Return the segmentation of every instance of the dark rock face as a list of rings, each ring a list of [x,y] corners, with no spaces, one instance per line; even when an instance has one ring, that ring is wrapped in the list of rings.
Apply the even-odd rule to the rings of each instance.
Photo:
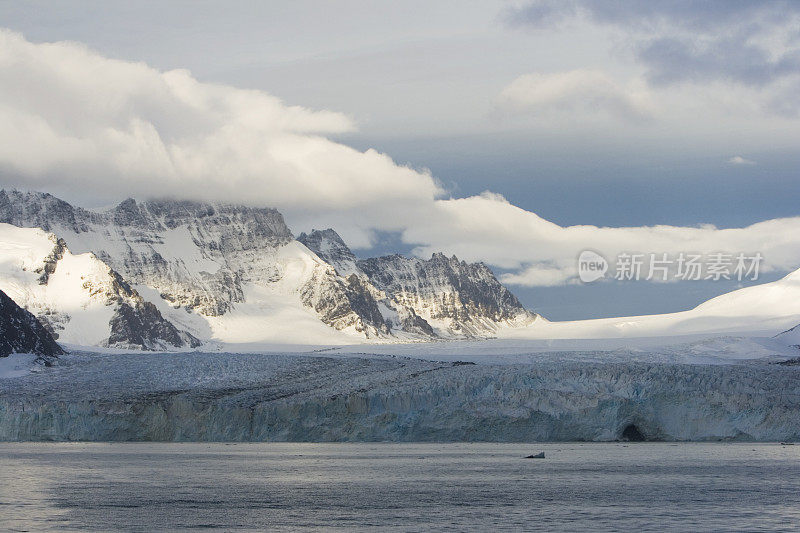
[[[36,273],[40,273],[39,282],[40,285],[46,285],[49,280],[49,276],[55,272],[58,263],[63,257],[64,253],[67,248],[66,243],[63,239],[58,239],[54,248],[51,252],[45,259],[45,265]]]
[[[431,337],[437,337],[438,335],[430,324],[421,317],[417,315],[413,308],[409,308],[408,316],[403,317],[401,320],[401,328],[405,331]]]
[[[110,322],[111,331],[107,342],[108,346],[124,348],[136,348],[146,350],[157,350],[173,348],[198,347],[202,344],[199,340],[187,332],[178,330],[172,323],[166,320],[154,304],[146,301],[116,272],[111,269],[110,273],[114,279],[113,285],[115,294],[110,298],[118,303],[118,307]]]
[[[244,301],[242,283],[246,277],[243,272],[248,256],[263,250],[284,245],[293,240],[293,235],[276,209],[226,205],[214,205],[184,201],[151,201],[139,203],[129,198],[107,214],[111,221],[120,231],[126,240],[136,242],[137,246],[129,247],[126,257],[115,257],[99,252],[101,257],[133,282],[160,287],[162,296],[171,303],[195,310],[209,316],[221,316],[231,309],[233,304]],[[191,236],[193,242],[206,256],[219,259],[226,266],[213,272],[191,273],[177,263],[165,260],[158,251],[148,244],[163,244],[164,233],[183,227]]]
[[[109,346],[126,347],[133,347],[146,350],[158,350],[173,347],[182,347],[186,346],[197,347],[201,344],[199,340],[187,333],[179,331],[173,324],[165,320],[153,303],[143,301],[134,306],[125,303],[121,304],[110,321],[111,331],[108,341]]]
[[[369,338],[389,333],[389,328],[378,311],[376,302],[357,277],[352,283],[337,276],[330,266],[316,270],[313,277],[300,290],[301,299],[304,304],[317,312],[323,322],[338,330],[352,328],[358,332],[364,333]]]
[[[8,296],[0,290],[0,357],[5,357],[13,353],[29,353],[47,357],[52,357],[65,353],[34,315],[19,306]]]
[[[374,293],[385,293],[387,307],[397,311],[396,326],[404,331],[430,337],[438,336],[435,330],[421,314],[432,319],[448,319],[452,325],[450,333],[472,336],[486,334],[484,321],[495,322],[514,318],[528,313],[514,295],[503,286],[485,264],[460,262],[456,257],[448,258],[439,252],[428,261],[396,255],[358,260],[333,228],[301,234],[297,239],[334,267],[339,274],[351,278],[353,274],[362,278],[362,285],[368,283],[373,287],[374,312],[378,310]],[[365,307],[354,301],[355,310],[364,317],[373,313],[372,305]]]
[[[359,261],[358,265],[376,286],[393,294],[405,294],[413,298],[432,297],[438,304],[437,316],[464,319],[474,316],[486,317],[496,321],[512,317],[525,309],[516,297],[497,280],[491,270],[484,263],[475,263],[469,264],[455,257],[447,258],[443,253],[435,253],[429,261],[395,255],[368,259]]]
[[[390,329],[379,310],[377,302],[374,297],[368,289],[364,280],[360,279],[357,275],[353,274],[347,280],[348,285],[346,293],[350,308],[361,317],[364,322],[374,327],[382,333],[389,333]]]
[[[310,234],[302,233],[297,239],[327,263],[333,266],[339,275],[347,278],[347,287],[346,294],[352,310],[358,314],[364,322],[374,327],[380,332],[389,333],[394,325],[406,332],[429,337],[437,336],[430,324],[416,314],[413,308],[402,309],[398,314],[395,325],[389,322],[380,313],[378,302],[383,299],[388,309],[397,311],[396,306],[391,300],[391,295],[379,296],[381,291],[373,285],[366,275],[359,267],[356,257],[335,230],[330,228],[323,230],[312,230]]]
[[[324,322],[340,329],[342,325],[353,325],[357,331],[364,331],[368,337],[386,335],[390,333],[391,327],[384,319],[379,309],[374,287],[370,286],[364,275],[359,275],[356,265],[356,258],[341,238],[333,229],[319,230],[314,229],[310,234],[301,233],[297,240],[311,250],[321,259],[333,267],[339,280],[327,284],[327,293],[323,298],[317,297],[313,306],[321,315]]]

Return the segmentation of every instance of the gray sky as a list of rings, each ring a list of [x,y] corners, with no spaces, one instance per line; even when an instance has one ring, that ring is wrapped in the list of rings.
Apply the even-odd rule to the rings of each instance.
[[[514,205],[561,226],[695,226],[709,223],[721,228],[738,228],[766,220],[800,216],[800,2],[691,1],[561,1],[525,2],[135,2],[0,2],[0,26],[22,34],[30,44],[66,40],[83,43],[100,56],[145,64],[160,71],[188,69],[195,80],[263,91],[293,105],[345,114],[350,125],[313,124],[309,129],[362,151],[372,147],[417,170],[429,169],[441,188],[438,198],[467,198],[490,189]],[[642,283],[551,286],[524,284],[512,286],[528,305],[558,319],[680,310],[733,287],[723,283]],[[403,218],[419,217],[410,206],[380,222],[367,216],[349,229],[349,213],[362,210],[351,205],[299,204],[287,198],[275,201],[298,232],[318,222],[334,225],[366,255],[391,250],[424,252],[457,241],[458,225],[427,242]],[[42,188],[83,203],[105,203],[142,192],[140,188],[73,187],[79,178],[41,178],[48,172],[10,158],[2,168],[4,184]],[[491,263],[499,272],[520,271],[542,260],[539,256],[513,258],[480,243],[465,242],[448,250]],[[164,140],[182,123],[177,111],[175,122],[151,120]],[[87,161],[74,172],[114,173],[107,164]],[[390,190],[413,207],[422,201],[401,191]],[[34,107],[53,98],[45,94],[30,106],[32,116],[43,114]],[[70,137],[80,115],[57,118],[71,123]],[[773,277],[793,263],[783,259]],[[431,215],[428,224],[444,224],[442,217]],[[558,253],[560,236],[548,241]],[[782,248],[773,254],[795,257]]]

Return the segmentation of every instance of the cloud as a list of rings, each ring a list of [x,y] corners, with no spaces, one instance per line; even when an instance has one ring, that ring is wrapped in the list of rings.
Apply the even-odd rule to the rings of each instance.
[[[653,83],[659,85],[669,85],[684,81],[702,82],[720,80],[735,82],[755,86],[762,86],[787,76],[797,75],[800,71],[800,50],[795,49],[787,50],[773,58],[769,50],[761,46],[749,42],[749,36],[738,34],[730,36],[718,36],[713,38],[700,40],[692,37],[662,37],[641,43],[637,52],[639,58],[648,68],[648,79]]]
[[[762,88],[786,79],[797,80],[800,76],[800,44],[797,28],[800,23],[800,2],[785,0],[762,2],[715,0],[700,2],[685,0],[654,2],[646,0],[534,0],[508,10],[505,17],[511,25],[538,28],[559,26],[572,19],[584,19],[596,25],[611,27],[625,36],[633,56],[645,67],[647,80],[654,86],[667,86],[685,82],[697,83],[722,82]],[[796,114],[797,98],[791,101],[769,102],[766,107],[774,112]]]
[[[558,21],[581,15],[601,23],[644,29],[651,29],[665,25],[689,30],[706,32],[720,27],[725,27],[753,21],[776,22],[793,13],[800,12],[800,8],[791,0],[774,0],[770,2],[727,0],[708,0],[701,2],[690,0],[669,0],[661,2],[653,2],[649,0],[532,0],[510,8],[505,15],[510,24],[529,24],[536,25]]]
[[[630,87],[621,87],[607,74],[599,70],[580,69],[565,72],[528,74],[519,77],[502,90],[497,102],[499,109],[511,112],[523,111],[533,113],[539,113],[554,110],[578,111],[582,113],[606,112],[614,116],[628,120],[637,121],[649,118],[652,113],[652,104],[646,91]]]
[[[33,44],[16,33],[0,30],[0,169],[6,178],[23,177],[28,187],[64,189],[78,184],[94,194],[148,196],[154,194],[264,204],[294,209],[348,210],[370,205],[376,197],[401,205],[429,202],[442,191],[429,174],[394,164],[390,157],[372,150],[360,152],[324,137],[353,130],[353,121],[339,113],[289,106],[265,92],[200,82],[183,69],[161,72],[142,63],[108,59],[79,44],[68,42]]]
[[[561,268],[545,264],[530,265],[517,272],[509,273],[505,273],[500,276],[500,281],[506,284],[511,285],[535,287],[544,287],[559,286],[574,281],[567,265]]]
[[[730,158],[728,161],[729,164],[736,165],[752,166],[757,164],[756,162],[737,155]]]
[[[639,227],[560,226],[513,205],[499,195],[487,192],[482,195],[459,199],[438,200],[425,221],[408,228],[403,235],[408,242],[425,243],[414,251],[424,257],[437,250],[472,261],[481,260],[511,271],[503,278],[508,283],[533,286],[569,283],[575,281],[577,258],[582,250],[593,249],[611,260],[621,253],[668,254],[676,257],[680,252],[710,254],[721,252],[731,254],[760,252],[764,257],[764,270],[788,271],[800,268],[800,217],[770,220],[742,228],[719,229],[711,225],[684,227],[663,225]]]
[[[744,228],[684,227],[665,226],[618,228],[590,226],[559,226],[490,192],[466,198],[449,198],[429,173],[395,164],[390,157],[373,150],[357,151],[327,137],[353,129],[353,121],[338,113],[290,106],[264,92],[200,82],[185,70],[162,72],[141,63],[112,60],[73,42],[33,44],[14,32],[0,32],[0,183],[68,195],[72,198],[105,196],[111,200],[168,196],[193,200],[209,200],[278,207],[296,230],[334,226],[352,246],[368,247],[374,231],[394,231],[422,257],[438,250],[505,269],[504,281],[522,285],[550,285],[574,281],[576,257],[588,247],[610,258],[623,251],[666,253],[689,251],[761,252],[769,269],[789,270],[800,266],[800,217],[767,221]],[[624,116],[640,112],[630,90],[618,87],[600,72],[581,72],[525,78],[508,91],[522,105],[536,107],[586,105],[587,100]]]

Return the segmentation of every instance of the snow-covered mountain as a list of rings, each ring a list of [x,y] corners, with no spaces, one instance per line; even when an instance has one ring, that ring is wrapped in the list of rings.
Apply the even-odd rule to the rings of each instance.
[[[437,252],[428,260],[394,255],[358,260],[333,228],[301,234],[298,239],[334,267],[342,275],[360,277],[378,290],[373,291],[385,319],[391,327],[440,337],[478,337],[496,334],[499,327],[531,325],[538,316],[526,310],[515,296],[498,281],[490,269],[483,263],[468,264],[454,256],[449,258]]]
[[[64,343],[154,349],[184,349],[204,343],[237,344],[239,350],[280,344],[339,345],[369,342],[497,337],[523,339],[642,337],[706,333],[756,333],[773,336],[800,323],[800,270],[778,281],[743,289],[712,299],[692,310],[671,314],[552,323],[525,309],[485,265],[436,254],[427,260],[396,255],[359,260],[334,230],[314,230],[295,239],[278,211],[274,209],[177,201],[125,201],[105,213],[77,208],[48,194],[0,190],[0,223],[4,223],[0,256],[0,288],[33,313]]]
[[[0,288],[16,302],[35,315],[55,338],[69,344],[159,350],[200,346],[200,341],[163,318],[154,304],[145,300],[116,272],[92,253],[72,254],[63,239],[37,228],[21,228],[0,222]]]
[[[359,262],[333,230],[304,234],[296,241],[279,212],[274,209],[177,201],[125,201],[106,212],[95,212],[73,206],[46,193],[0,191],[0,223],[47,232],[49,252],[36,259],[47,264],[46,256],[64,254],[55,249],[56,244],[85,262],[74,272],[105,272],[117,282],[100,291],[104,296],[91,317],[92,304],[68,313],[68,303],[78,296],[71,293],[55,306],[53,291],[28,290],[24,305],[46,319],[54,332],[76,344],[157,347],[160,343],[178,348],[197,345],[198,340],[232,343],[346,344],[375,339],[422,339],[493,335],[498,324],[534,319],[485,267],[435,257],[429,261],[413,259],[401,266],[394,258],[379,258],[371,262]],[[177,342],[174,333],[156,341],[158,334],[136,340],[134,323],[147,314],[152,322],[171,324],[183,341]],[[109,313],[127,326],[106,331],[58,327],[63,322],[94,324],[110,322]],[[7,263],[16,265],[2,273],[3,280],[13,279],[22,263],[12,250],[6,248]],[[107,300],[137,299],[139,314],[129,312],[127,307],[111,311]],[[389,275],[376,275],[377,269],[406,269]],[[48,291],[48,304],[40,301]],[[42,234],[34,238],[41,247]],[[115,338],[116,330],[126,331]]]
[[[799,324],[775,336],[775,338],[786,344],[791,345],[796,347],[800,347],[800,324]]]
[[[553,322],[542,320],[530,327],[502,330],[498,336],[519,339],[579,339],[651,337],[700,334],[726,334],[772,336],[800,323],[800,269],[776,281],[744,288],[724,294],[709,300],[690,310],[667,314],[621,317],[575,321]],[[800,344],[800,329],[787,333],[781,337],[789,343]]]
[[[20,307],[10,298],[4,292],[0,291],[0,357],[6,357],[12,354],[21,353],[47,357],[62,355],[63,351],[48,332],[36,318],[33,314]]]
[[[395,307],[410,309],[444,335],[482,336],[488,332],[495,333],[499,326],[519,326],[532,324],[537,316],[527,311],[513,294],[500,284],[488,267],[482,263],[468,264],[454,256],[449,258],[437,252],[428,260],[395,255],[362,260],[357,263],[359,268],[375,286],[389,295]]]

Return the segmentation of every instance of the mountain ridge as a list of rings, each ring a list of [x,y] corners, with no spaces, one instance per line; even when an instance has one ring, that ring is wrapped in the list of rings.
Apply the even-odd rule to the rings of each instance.
[[[66,249],[77,255],[90,253],[119,277],[121,287],[130,287],[143,302],[118,311],[120,337],[142,345],[137,332],[146,329],[169,344],[177,339],[175,331],[158,327],[157,312],[173,326],[187,348],[202,342],[246,343],[259,342],[304,342],[337,344],[381,340],[426,340],[446,338],[480,338],[493,336],[498,328],[510,325],[514,319],[532,321],[538,316],[525,310],[485,265],[443,262],[437,257],[427,261],[411,258],[418,275],[437,282],[421,281],[416,285],[427,292],[409,298],[413,284],[405,284],[402,297],[395,293],[396,284],[376,285],[375,265],[358,260],[334,229],[318,230],[294,236],[276,209],[176,200],[126,200],[102,213],[76,207],[47,193],[0,190],[0,222],[17,227],[39,228],[53,235],[56,245],[41,266],[44,281]],[[389,260],[374,258],[388,269],[394,266]],[[435,297],[433,289],[442,289],[447,296]],[[389,277],[407,279],[407,275],[396,273]]]
[[[385,308],[384,316],[391,323],[440,337],[455,336],[477,337],[492,331],[497,324],[517,322],[526,324],[535,320],[537,315],[526,310],[516,297],[497,280],[490,268],[483,263],[468,263],[461,261],[454,255],[450,258],[441,253],[434,253],[429,260],[395,254],[358,260],[334,229],[329,228],[301,234],[298,239],[341,272],[364,279],[374,287],[376,298]]]

